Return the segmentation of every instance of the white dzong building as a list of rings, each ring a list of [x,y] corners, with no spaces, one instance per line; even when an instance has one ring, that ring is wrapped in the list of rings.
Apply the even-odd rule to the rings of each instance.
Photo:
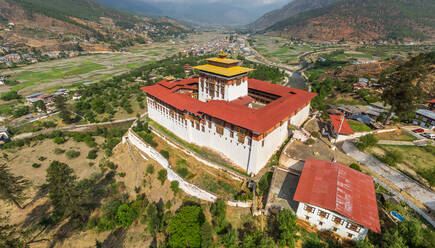
[[[240,66],[240,61],[226,58],[224,54],[217,58],[207,59],[209,64],[194,67],[199,73],[199,77],[173,81],[164,80],[152,86],[148,86],[141,88],[147,94],[148,114],[150,118],[185,141],[214,150],[228,158],[236,165],[249,174],[256,174],[265,166],[270,158],[280,147],[290,134],[290,126],[300,126],[308,118],[310,111],[310,101],[317,94],[253,79],[249,79],[247,75],[252,69]]]

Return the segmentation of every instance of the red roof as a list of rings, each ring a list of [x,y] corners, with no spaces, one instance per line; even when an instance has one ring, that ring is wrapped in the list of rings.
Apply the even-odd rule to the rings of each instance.
[[[302,108],[309,104],[312,98],[317,95],[314,93],[308,92],[253,79],[248,79],[248,88],[269,93],[279,96],[278,99],[259,109],[253,109],[236,103],[219,100],[214,100],[206,102],[202,102],[194,98],[173,92],[174,87],[190,84],[198,82],[198,78],[190,78],[184,80],[171,82],[165,81],[160,82],[156,85],[140,88],[145,92],[182,111],[187,111],[193,114],[200,116],[204,114],[220,119],[232,124],[261,134],[271,129],[282,120],[293,115]]]
[[[350,135],[354,134],[353,130],[352,130],[344,116],[338,115],[329,115],[331,119],[332,124],[336,133],[339,131],[341,123],[344,117],[343,125],[341,127],[340,133],[338,134]]]
[[[377,233],[381,232],[373,179],[369,176],[348,167],[339,163],[325,161],[312,159],[307,159],[304,166],[294,197],[294,200],[330,210],[338,213],[367,228]]]
[[[232,101],[231,102],[231,103],[239,105],[247,105],[255,101],[255,99],[249,96],[243,96],[245,97],[240,97]]]
[[[435,99],[433,99],[427,102],[430,102],[428,103],[435,104]]]

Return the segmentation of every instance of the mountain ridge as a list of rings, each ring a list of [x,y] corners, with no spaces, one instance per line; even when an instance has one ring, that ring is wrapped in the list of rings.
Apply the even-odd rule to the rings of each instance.
[[[297,14],[282,21],[276,23],[266,29],[266,33],[285,37],[315,41],[332,41],[347,40],[362,41],[387,40],[391,41],[404,40],[415,40],[420,41],[433,39],[435,32],[435,1],[428,0],[348,0],[346,1],[340,1],[323,8],[314,9]]]
[[[284,6],[278,9],[273,10],[265,14],[254,22],[248,25],[248,28],[255,30],[263,30],[267,28],[280,21],[282,21],[299,13],[310,10],[325,7],[341,0],[293,0]]]

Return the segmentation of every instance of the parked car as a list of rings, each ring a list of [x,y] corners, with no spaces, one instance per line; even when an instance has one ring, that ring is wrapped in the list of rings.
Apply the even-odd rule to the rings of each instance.
[[[424,129],[420,128],[412,130],[414,133],[423,133],[424,131]]]
[[[435,139],[435,134],[430,133],[426,133],[426,132],[420,135],[422,136],[429,139]]]

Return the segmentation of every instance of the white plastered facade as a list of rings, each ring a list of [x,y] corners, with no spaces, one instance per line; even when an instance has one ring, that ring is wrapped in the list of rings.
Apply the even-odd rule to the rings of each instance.
[[[331,231],[340,236],[344,238],[353,240],[355,241],[362,240],[367,236],[368,229],[354,222],[348,218],[334,212],[312,205],[300,202],[296,213],[297,217],[306,221],[321,231]],[[324,217],[320,216],[323,215]]]
[[[147,99],[148,109],[148,114],[150,118],[182,139],[190,143],[209,148],[222,154],[229,159],[236,165],[249,174],[257,174],[266,164],[272,155],[279,149],[282,144],[289,136],[289,124],[299,126],[308,118],[310,106],[309,104],[289,119],[280,123],[276,128],[265,136],[260,140],[255,140],[247,135],[243,143],[239,142],[238,137],[238,133],[225,126],[222,135],[217,132],[216,123],[209,120],[202,120],[202,123],[188,119],[183,115],[176,113],[171,116],[170,108],[148,97]]]

